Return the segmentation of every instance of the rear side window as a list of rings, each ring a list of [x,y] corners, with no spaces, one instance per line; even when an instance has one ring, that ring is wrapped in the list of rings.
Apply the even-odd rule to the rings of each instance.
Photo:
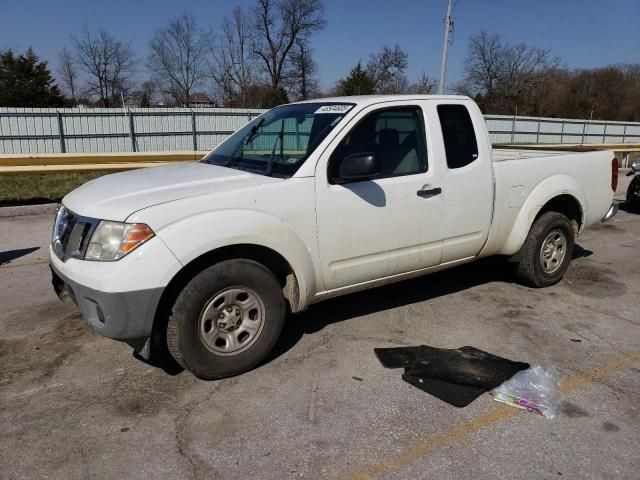
[[[444,140],[447,164],[450,169],[461,168],[475,161],[478,157],[478,150],[475,131],[467,108],[463,105],[439,105],[437,108]]]

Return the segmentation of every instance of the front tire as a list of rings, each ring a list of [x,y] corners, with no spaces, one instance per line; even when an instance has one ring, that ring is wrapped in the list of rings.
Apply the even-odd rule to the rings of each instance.
[[[280,285],[273,273],[261,264],[252,260],[232,259],[215,264],[205,269],[190,280],[179,294],[172,308],[167,327],[167,342],[169,350],[178,363],[198,377],[207,380],[220,379],[240,374],[254,367],[268,355],[278,339],[285,319],[286,309]]]
[[[570,263],[574,246],[574,232],[570,221],[565,215],[555,212],[545,212],[535,221],[520,251],[520,259],[516,267],[516,275],[520,283],[537,288],[550,286],[559,282],[563,277]]]

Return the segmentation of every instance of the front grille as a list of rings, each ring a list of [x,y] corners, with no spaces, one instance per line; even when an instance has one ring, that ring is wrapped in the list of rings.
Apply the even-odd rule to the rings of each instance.
[[[62,205],[57,214],[54,226],[52,240],[52,247],[57,257],[64,261],[70,258],[83,258],[90,237],[99,220],[80,216],[72,212]]]

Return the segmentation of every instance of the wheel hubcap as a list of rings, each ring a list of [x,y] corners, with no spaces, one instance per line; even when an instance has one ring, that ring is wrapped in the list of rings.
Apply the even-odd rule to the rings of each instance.
[[[567,242],[565,234],[560,230],[552,230],[547,236],[543,242],[540,254],[540,263],[545,273],[553,273],[561,267],[565,258],[567,250]]]
[[[204,308],[200,318],[199,325],[200,336],[207,349],[219,355],[235,355],[249,348],[259,336],[263,328],[265,312],[264,304],[258,295],[250,289],[243,287],[232,287],[224,290],[214,295]]]

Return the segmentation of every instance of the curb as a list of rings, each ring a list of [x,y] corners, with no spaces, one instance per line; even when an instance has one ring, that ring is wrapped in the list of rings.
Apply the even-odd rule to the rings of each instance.
[[[4,218],[36,215],[49,214],[53,215],[58,207],[58,203],[51,203],[47,204],[18,206],[0,207],[0,218]]]

